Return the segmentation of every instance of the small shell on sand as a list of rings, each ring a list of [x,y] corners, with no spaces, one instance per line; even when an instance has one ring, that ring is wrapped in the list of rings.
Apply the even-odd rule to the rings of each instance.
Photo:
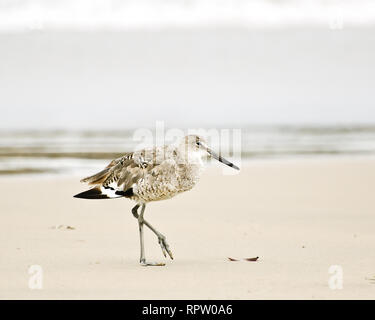
[[[248,261],[253,261],[253,262],[258,260],[259,259],[258,255],[257,257],[249,258],[245,258],[241,260]],[[236,261],[240,261],[240,260],[228,257],[228,260],[233,262]]]

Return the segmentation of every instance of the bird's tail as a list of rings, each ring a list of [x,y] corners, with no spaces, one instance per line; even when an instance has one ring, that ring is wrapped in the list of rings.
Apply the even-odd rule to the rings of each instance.
[[[74,196],[75,198],[90,199],[108,199],[109,197],[105,194],[102,193],[101,188],[96,187],[94,188],[93,188],[75,195]]]
[[[90,199],[111,199],[123,197],[129,198],[133,196],[133,192],[132,188],[129,189],[125,191],[117,190],[113,188],[109,187],[100,187],[98,186],[93,188],[75,195],[74,196],[75,198]]]

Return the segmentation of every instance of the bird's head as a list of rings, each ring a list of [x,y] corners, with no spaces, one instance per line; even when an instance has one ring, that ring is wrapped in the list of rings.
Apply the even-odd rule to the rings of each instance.
[[[206,142],[205,139],[197,135],[188,135],[183,138],[183,139],[180,145],[180,149],[182,147],[188,154],[192,153],[196,153],[201,155],[202,157],[208,154],[211,157],[237,170],[239,170],[239,168],[235,165],[229,161],[219,155],[213,151],[208,147]]]

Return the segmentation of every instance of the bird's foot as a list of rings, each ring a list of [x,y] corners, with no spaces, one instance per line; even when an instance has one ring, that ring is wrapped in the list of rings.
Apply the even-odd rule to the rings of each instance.
[[[165,266],[165,263],[157,262],[146,262],[146,260],[144,259],[142,260],[140,260],[140,265],[143,266]]]
[[[160,244],[164,256],[166,257],[167,255],[167,253],[172,260],[173,260],[173,255],[170,249],[165,237],[163,236],[159,236],[158,238],[159,242],[159,246]]]

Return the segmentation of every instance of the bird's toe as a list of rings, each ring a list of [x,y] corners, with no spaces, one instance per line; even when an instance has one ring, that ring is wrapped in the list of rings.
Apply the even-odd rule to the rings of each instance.
[[[173,255],[170,249],[165,237],[160,237],[159,239],[159,243],[160,245],[164,256],[166,257],[167,255],[167,253],[172,260],[173,260]]]
[[[141,261],[140,264],[142,266],[165,266],[165,263],[161,262],[151,262]]]

